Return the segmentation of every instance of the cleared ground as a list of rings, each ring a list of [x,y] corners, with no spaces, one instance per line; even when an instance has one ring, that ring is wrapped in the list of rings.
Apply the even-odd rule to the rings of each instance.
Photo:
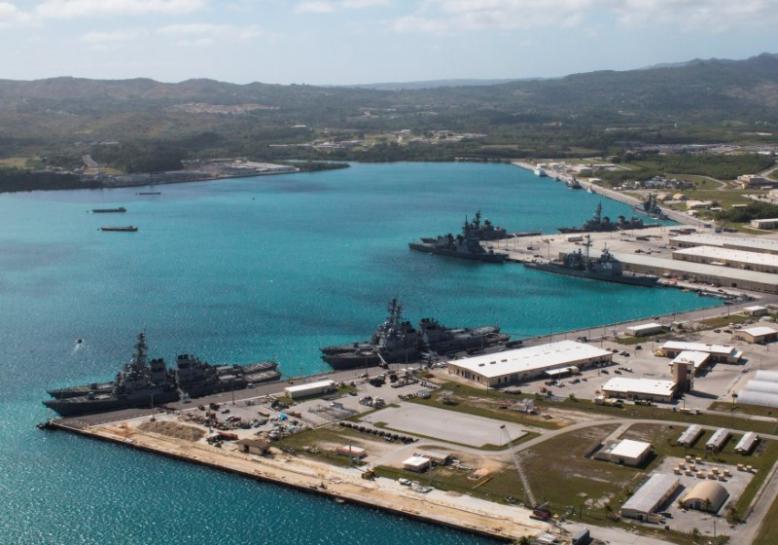
[[[527,433],[517,424],[501,422],[478,416],[415,404],[405,404],[399,407],[391,407],[366,415],[362,420],[378,425],[382,425],[391,429],[475,447],[490,445],[502,446],[523,436]],[[500,427],[505,425],[509,434],[509,438]]]

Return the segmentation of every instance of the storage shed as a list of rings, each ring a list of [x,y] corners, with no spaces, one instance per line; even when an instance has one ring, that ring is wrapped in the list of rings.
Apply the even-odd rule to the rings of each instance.
[[[650,443],[626,439],[605,446],[598,457],[613,462],[630,466],[640,466],[645,462],[652,452],[652,446]]]
[[[730,430],[723,428],[718,428],[707,441],[705,446],[706,450],[715,451],[720,451],[724,446],[727,442],[731,436]]]
[[[691,425],[682,433],[677,442],[680,445],[686,447],[691,447],[699,438],[703,431],[699,425]]]
[[[684,507],[713,513],[717,513],[725,503],[729,497],[729,493],[722,485],[715,481],[707,480],[698,483],[688,492],[681,498],[681,503]]]
[[[236,442],[241,452],[250,454],[263,455],[269,451],[270,447],[270,442],[260,439],[243,439]]]
[[[323,380],[314,382],[285,387],[284,392],[291,399],[297,399],[334,392],[336,389],[336,383],[332,380]]]
[[[735,451],[741,454],[750,454],[758,442],[759,438],[757,434],[753,432],[749,432],[744,434],[735,447]]]
[[[669,501],[681,486],[678,478],[672,475],[655,473],[622,505],[621,511],[621,515],[625,517],[643,520],[647,518],[662,507],[665,503]]]
[[[403,463],[403,468],[410,471],[419,472],[423,472],[427,470],[430,466],[431,462],[430,458],[423,456],[415,455],[406,459]]]
[[[778,330],[768,326],[752,326],[754,327],[743,328],[735,331],[734,338],[754,344],[765,344],[777,341],[778,339]]]

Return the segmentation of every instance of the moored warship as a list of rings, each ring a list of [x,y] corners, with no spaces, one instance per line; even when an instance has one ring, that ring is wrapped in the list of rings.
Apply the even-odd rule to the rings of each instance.
[[[396,299],[392,299],[389,306],[387,319],[379,326],[369,340],[342,345],[321,348],[322,359],[335,369],[345,369],[389,363],[408,363],[417,361],[426,353],[436,353],[440,355],[450,355],[458,352],[482,350],[508,341],[510,336],[500,333],[499,326],[491,326],[476,328],[448,328],[433,319],[426,318],[421,321],[419,329],[414,328],[412,324],[402,318],[402,307]]]
[[[132,359],[122,369],[111,382],[96,383],[49,390],[49,394],[53,399],[43,401],[45,405],[63,416],[74,416],[130,408],[149,407],[182,399],[241,389],[260,383],[278,379],[280,375],[275,362],[265,362],[243,365],[212,365],[189,355],[178,356],[176,370],[169,370],[162,358],[148,360],[145,334],[140,333]]]
[[[585,222],[582,227],[578,228],[574,227],[562,227],[558,228],[559,232],[563,233],[606,232],[633,229],[641,229],[649,227],[653,227],[656,225],[646,225],[640,218],[634,217],[627,219],[623,216],[619,216],[617,222],[612,222],[608,216],[602,216],[602,207],[601,203],[597,205],[594,216]]]
[[[554,273],[618,283],[647,287],[655,287],[658,281],[658,276],[631,273],[623,270],[623,264],[614,257],[606,247],[598,258],[590,258],[591,237],[587,236],[584,244],[586,252],[579,250],[565,254],[559,261],[549,261],[539,260],[525,263],[526,267]]]
[[[656,194],[652,193],[649,193],[645,200],[642,202],[640,207],[635,207],[637,211],[644,213],[653,218],[663,220],[668,219],[668,217],[661,208],[658,203]]]
[[[503,228],[494,226],[488,219],[482,222],[479,210],[472,221],[465,219],[461,234],[455,236],[451,233],[437,237],[423,238],[417,242],[409,243],[410,249],[416,251],[491,263],[502,263],[507,259],[508,255],[483,248],[479,242],[501,240],[512,236]]]

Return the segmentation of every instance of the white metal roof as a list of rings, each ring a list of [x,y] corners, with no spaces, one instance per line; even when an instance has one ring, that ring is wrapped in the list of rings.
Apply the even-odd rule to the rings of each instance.
[[[730,430],[723,428],[718,428],[713,434],[706,443],[706,447],[713,447],[718,448],[722,446],[730,436],[731,434]]]
[[[422,467],[431,463],[431,459],[427,457],[414,455],[406,459],[403,463],[404,466],[417,467]]]
[[[640,324],[632,326],[625,328],[629,331],[637,332],[650,330],[661,329],[665,327],[661,324],[656,322],[649,322],[651,323]]]
[[[296,393],[309,391],[316,390],[323,388],[334,387],[335,383],[333,380],[322,380],[313,382],[290,386],[285,388],[285,392],[290,393]]]
[[[765,326],[752,326],[754,327],[743,328],[737,331],[742,332],[755,337],[765,336],[774,334],[778,332],[777,330],[771,327]]]
[[[753,432],[749,432],[744,434],[737,444],[735,450],[739,452],[750,452],[759,439],[757,434]]]
[[[697,425],[691,425],[682,433],[677,442],[683,445],[691,445],[699,436],[702,432],[701,426]]]
[[[778,268],[778,255],[759,252],[752,252],[728,248],[709,246],[698,246],[674,251],[672,255],[689,256],[694,256],[718,261],[729,262],[751,265],[758,265],[775,268]]]
[[[672,396],[674,389],[674,383],[669,380],[660,380],[641,378],[616,377],[610,379],[602,388],[603,391],[626,393],[633,393],[666,396]]]
[[[563,375],[569,373],[574,373],[580,371],[578,367],[574,366],[565,367],[556,369],[552,369],[545,372],[549,377],[553,377]]]
[[[778,371],[757,370],[754,376],[754,380],[778,382]]]
[[[651,444],[646,442],[639,441],[628,439],[624,439],[620,441],[609,450],[609,455],[615,457],[620,457],[632,459],[636,459],[639,458],[651,449]]]
[[[752,237],[732,236],[709,234],[693,234],[689,235],[682,235],[677,237],[673,237],[672,241],[674,242],[699,245],[735,248],[749,248],[755,251],[768,252],[778,252],[778,240],[769,238],[759,237]]]
[[[763,392],[773,394],[778,396],[778,383],[770,381],[764,381],[760,380],[752,379],[746,385],[744,389],[748,391]]]
[[[744,310],[750,312],[759,312],[768,310],[769,309],[765,306],[761,305],[751,305],[753,306],[748,306],[743,309]]]
[[[680,341],[668,341],[663,344],[662,348],[664,349],[695,352],[704,352],[710,354],[724,355],[734,357],[739,355],[740,353],[734,346],[720,345]]]
[[[698,275],[749,282],[773,286],[778,285],[778,275],[774,274],[731,267],[725,267],[687,261],[662,258],[643,254],[615,253],[614,256],[620,261],[628,265],[639,265],[683,274]]]
[[[679,479],[673,475],[654,473],[622,506],[622,510],[629,510],[644,513],[650,513],[656,510],[661,502],[667,498],[680,484]]]
[[[738,403],[748,405],[756,405],[760,406],[778,408],[778,395],[772,393],[750,390],[742,390],[738,395]]]
[[[684,350],[680,353],[672,360],[671,364],[680,363],[692,364],[695,370],[696,370],[702,367],[710,357],[710,353],[706,352]]]
[[[541,370],[570,365],[588,360],[612,356],[611,352],[591,345],[569,340],[564,340],[556,342],[467,358],[449,361],[449,365],[465,369],[488,378],[492,378],[509,374]]]

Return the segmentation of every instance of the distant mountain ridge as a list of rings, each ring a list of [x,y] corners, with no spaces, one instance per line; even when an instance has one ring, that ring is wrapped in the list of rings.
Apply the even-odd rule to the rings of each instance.
[[[321,157],[352,158],[360,155],[339,151],[327,155],[314,149],[282,146],[341,135],[352,139],[366,133],[385,133],[407,129],[420,133],[443,130],[486,135],[478,143],[468,142],[425,149],[439,159],[476,154],[492,156],[566,152],[569,147],[602,150],[624,141],[676,142],[730,139],[748,132],[778,133],[778,55],[766,53],[743,60],[699,60],[624,71],[603,70],[550,79],[484,80],[465,79],[334,87],[256,83],[238,84],[196,78],[172,84],[148,79],[104,80],[64,77],[30,81],[0,80],[0,144],[4,154],[72,151],[74,157],[83,152],[85,143],[99,141],[146,142],[172,142],[193,154],[241,154],[256,157]],[[386,143],[382,149],[391,151],[386,157],[407,157],[408,149]]]

